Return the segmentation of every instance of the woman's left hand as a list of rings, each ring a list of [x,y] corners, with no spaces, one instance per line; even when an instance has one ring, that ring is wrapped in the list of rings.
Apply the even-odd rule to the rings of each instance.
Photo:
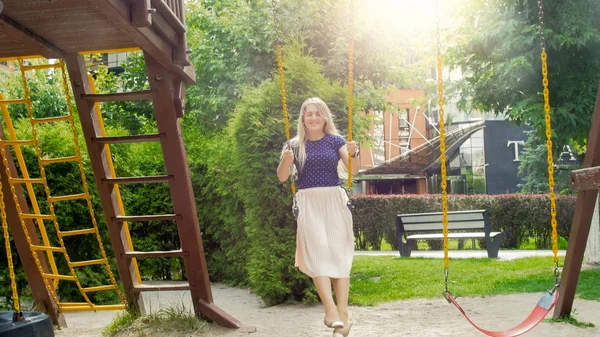
[[[351,156],[355,155],[357,150],[357,143],[353,141],[351,141],[347,143],[347,147],[348,155]]]

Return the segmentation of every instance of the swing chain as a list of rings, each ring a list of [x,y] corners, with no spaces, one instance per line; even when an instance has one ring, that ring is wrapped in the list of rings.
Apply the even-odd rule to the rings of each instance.
[[[544,32],[545,28],[544,23],[544,21],[543,0],[538,0],[538,4],[539,12],[538,16],[540,23],[540,34],[541,48],[545,50],[546,44]]]
[[[555,262],[554,274],[555,278],[555,284],[551,292],[552,293],[559,288],[560,288],[560,271],[559,267],[558,262]]]
[[[445,290],[443,291],[443,295],[450,304],[451,302],[451,301],[449,297],[452,296],[452,295],[448,288],[449,270],[448,268],[444,268],[444,276],[445,282],[444,280],[445,286]]]

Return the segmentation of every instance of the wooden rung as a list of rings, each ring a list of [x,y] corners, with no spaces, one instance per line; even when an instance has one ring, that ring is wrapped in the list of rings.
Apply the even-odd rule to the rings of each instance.
[[[126,258],[155,258],[174,257],[189,256],[189,252],[184,252],[181,250],[174,250],[172,251],[151,251],[147,252],[133,251],[127,252],[124,254]]]
[[[143,90],[145,91],[129,92],[125,93],[103,94],[82,94],[81,99],[94,102],[107,102],[128,101],[145,100],[152,99],[153,91],[151,90]]]
[[[35,65],[29,66],[23,65],[22,68],[23,71],[37,70],[48,69],[53,69],[60,68],[62,64],[59,62],[55,64],[49,64]]]
[[[10,181],[11,183],[16,184],[25,184],[29,183],[34,184],[44,184],[44,182],[45,182],[43,178],[11,178]]]
[[[76,281],[76,278],[73,276],[65,275],[51,274],[43,273],[42,276],[47,279],[57,279],[71,281]]]
[[[57,196],[49,197],[50,202],[54,203],[57,202],[72,200],[81,199],[86,199],[88,198],[88,194],[86,193],[80,193],[82,194],[77,194],[61,196]]]
[[[152,176],[130,177],[106,178],[102,179],[102,182],[106,184],[125,184],[146,183],[163,182],[173,180],[174,176],[172,175],[162,175],[160,176]]]
[[[188,284],[170,285],[152,285],[140,284],[134,286],[134,291],[138,292],[151,291],[175,291],[190,290],[191,288],[192,287]]]
[[[574,170],[570,173],[571,187],[572,191],[598,190],[600,189],[600,167],[590,167],[585,169]]]
[[[20,216],[25,219],[35,219],[50,220],[54,220],[56,217],[53,215],[41,214],[37,214],[21,213]]]
[[[55,158],[47,159],[40,159],[41,164],[44,165],[52,164],[57,163],[69,162],[73,162],[78,161],[78,157],[76,156],[70,156],[68,157]]]
[[[69,304],[59,303],[60,311],[65,312],[76,312],[87,311],[116,310],[123,310],[127,308],[127,305],[123,304],[111,305],[90,305],[84,302],[81,305],[77,304]]]
[[[96,137],[92,138],[92,142],[104,144],[111,144],[132,143],[147,142],[160,141],[162,136],[159,134],[146,134],[144,135],[126,136],[104,137]]]
[[[40,246],[38,246],[40,245],[31,245],[30,248],[31,250],[38,251],[43,251],[60,252],[64,252],[64,249],[61,247]]]
[[[89,260],[83,261],[71,262],[71,267],[75,268],[88,266],[93,265],[106,264],[106,260],[104,259],[98,259],[96,260]]]
[[[166,214],[164,215],[153,215],[131,216],[121,216],[113,217],[112,220],[116,222],[141,222],[149,221],[172,220],[176,220],[180,218],[181,216],[180,215],[172,214]]]
[[[113,285],[103,285],[105,286],[100,286],[84,288],[81,290],[86,293],[90,292],[94,292],[111,290],[115,290],[115,286]]]
[[[17,140],[13,141],[0,141],[1,145],[5,146],[10,145],[16,146],[29,145],[37,145],[37,141],[35,140]]]
[[[0,105],[10,105],[23,104],[27,104],[27,100],[25,99],[14,99],[10,100],[0,100]]]
[[[90,229],[86,229],[67,231],[63,231],[59,232],[59,236],[63,237],[81,235],[94,234],[96,233],[96,229],[94,228],[88,228]]]
[[[37,124],[54,122],[69,121],[73,120],[71,115],[67,115],[65,116],[50,117],[44,118],[33,118],[32,121],[33,124]]]

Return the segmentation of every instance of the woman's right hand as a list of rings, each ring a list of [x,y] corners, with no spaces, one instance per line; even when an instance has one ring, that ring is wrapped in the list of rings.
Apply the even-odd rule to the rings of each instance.
[[[283,152],[282,158],[282,162],[284,165],[288,165],[288,166],[292,164],[294,159],[294,155],[292,150],[288,148],[288,149]]]

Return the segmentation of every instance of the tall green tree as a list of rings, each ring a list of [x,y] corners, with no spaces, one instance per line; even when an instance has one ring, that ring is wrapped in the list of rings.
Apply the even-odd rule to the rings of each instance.
[[[538,17],[538,2],[533,0],[496,0],[483,2],[471,0],[463,0],[457,8],[455,20],[457,27],[446,34],[446,41],[451,41],[452,47],[448,48],[449,62],[463,73],[463,80],[455,86],[460,108],[467,110],[475,109],[506,116],[509,120],[530,125],[538,132],[531,136],[538,138],[528,143],[520,171],[525,175],[526,185],[547,189],[547,184],[543,186],[544,167],[538,164],[545,156],[538,144],[545,141],[545,126],[542,89],[540,23]],[[544,32],[548,57],[548,72],[554,146],[554,154],[569,142],[584,146],[589,131],[591,116],[600,78],[600,61],[594,56],[600,54],[600,2],[596,0],[559,1],[543,1],[544,19]],[[527,179],[535,179],[528,185]]]

